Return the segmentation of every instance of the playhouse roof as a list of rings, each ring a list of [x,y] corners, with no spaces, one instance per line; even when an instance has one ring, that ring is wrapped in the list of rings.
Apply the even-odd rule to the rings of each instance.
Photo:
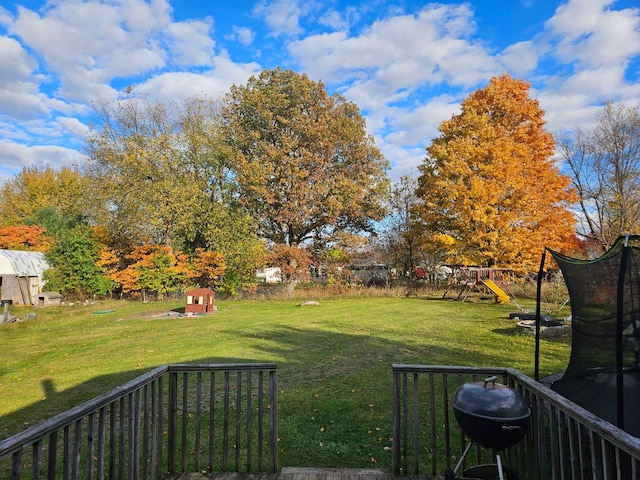
[[[196,288],[186,292],[186,295],[191,296],[208,294],[212,294],[216,293],[212,290],[207,288]]]

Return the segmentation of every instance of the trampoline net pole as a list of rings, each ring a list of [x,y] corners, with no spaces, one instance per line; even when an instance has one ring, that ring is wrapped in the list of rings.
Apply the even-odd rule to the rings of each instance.
[[[541,300],[542,280],[546,255],[546,247],[543,251],[540,264],[537,281],[536,304],[535,332],[534,377],[536,381],[539,381],[540,345],[540,333],[541,311]]]

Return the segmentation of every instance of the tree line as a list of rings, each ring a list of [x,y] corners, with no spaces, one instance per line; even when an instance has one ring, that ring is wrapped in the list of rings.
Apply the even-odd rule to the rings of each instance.
[[[529,83],[506,75],[496,77],[461,103],[461,111],[440,125],[439,136],[431,141],[416,178],[404,177],[393,185],[387,176],[390,165],[368,133],[359,107],[304,75],[277,67],[250,78],[246,85],[234,86],[219,102],[200,95],[172,105],[153,101],[128,89],[115,101],[95,104],[95,121],[86,140],[86,163],[72,168],[27,167],[0,187],[0,248],[43,250],[50,265],[47,287],[68,295],[161,295],[195,286],[208,287],[232,295],[255,285],[256,268],[279,265],[287,282],[308,279],[311,264],[331,282],[343,282],[348,276],[348,264],[379,261],[402,272],[448,264],[485,265],[533,272],[544,246],[570,253],[606,248],[619,233],[634,233],[638,193],[638,110],[610,103],[604,106],[594,131],[577,131],[557,142],[545,128],[544,113],[529,95]]]

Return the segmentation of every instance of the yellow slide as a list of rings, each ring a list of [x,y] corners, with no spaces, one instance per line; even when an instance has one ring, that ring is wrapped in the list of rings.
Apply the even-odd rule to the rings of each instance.
[[[509,295],[504,292],[496,283],[491,280],[484,280],[483,282],[485,286],[489,288],[495,295],[496,293],[498,303],[504,303],[510,300]]]

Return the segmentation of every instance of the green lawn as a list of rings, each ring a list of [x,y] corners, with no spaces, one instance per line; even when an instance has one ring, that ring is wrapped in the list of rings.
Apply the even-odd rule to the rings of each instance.
[[[532,376],[534,365],[534,336],[515,333],[515,322],[507,317],[516,307],[475,299],[469,302],[420,298],[367,298],[363,299],[322,299],[319,306],[300,306],[300,301],[220,301],[217,313],[195,318],[181,318],[167,313],[184,305],[180,303],[102,302],[95,305],[38,309],[34,320],[0,326],[0,438],[4,438],[108,390],[156,366],[169,363],[268,362],[278,363],[280,466],[307,466],[390,467],[391,393],[391,363],[491,366],[510,366]],[[542,375],[564,369],[570,352],[567,341],[542,341]],[[13,308],[11,314],[25,314],[28,310]]]

